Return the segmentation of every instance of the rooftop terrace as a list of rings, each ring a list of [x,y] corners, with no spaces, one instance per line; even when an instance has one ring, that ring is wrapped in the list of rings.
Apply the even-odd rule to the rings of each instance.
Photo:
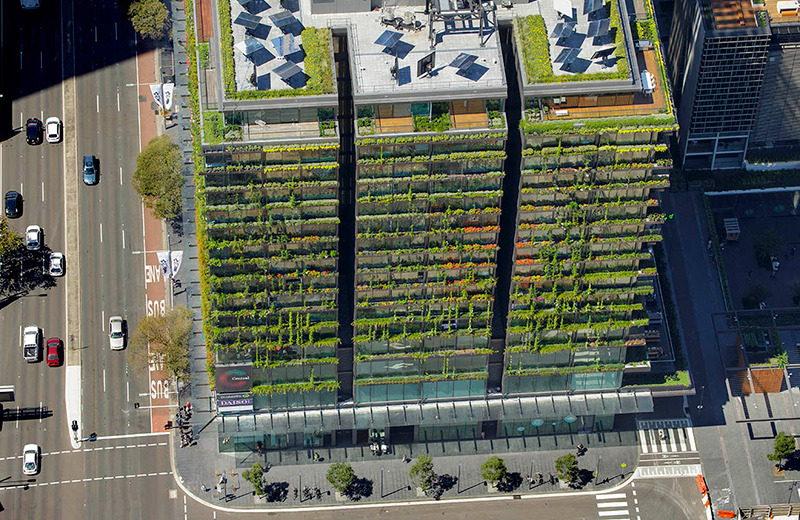
[[[754,27],[758,26],[754,9],[751,4],[750,0],[707,0],[709,4],[712,17],[713,23],[715,29],[728,29]]]
[[[407,8],[395,7],[395,12],[413,12],[415,18],[427,25],[419,30],[396,30],[380,23],[381,15],[379,11],[348,14],[348,26],[355,95],[369,95],[415,93],[438,91],[447,92],[494,88],[504,90],[506,83],[498,33],[494,27],[485,28],[482,47],[478,22],[474,20],[463,20],[436,24],[436,49],[431,50],[428,27],[428,17],[418,8]],[[418,75],[418,62],[432,53],[434,62],[429,74]],[[396,61],[398,70],[392,71]]]

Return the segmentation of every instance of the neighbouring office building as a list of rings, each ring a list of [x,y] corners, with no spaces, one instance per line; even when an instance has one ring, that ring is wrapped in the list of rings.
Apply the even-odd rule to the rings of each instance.
[[[222,0],[214,4],[215,38],[200,43],[199,80],[203,135],[203,170],[198,188],[205,332],[214,373],[220,449],[251,451],[258,441],[268,449],[486,438],[612,429],[615,415],[653,411],[653,390],[622,383],[625,374],[645,372],[671,355],[661,314],[652,245],[660,241],[659,192],[667,186],[671,160],[666,143],[677,127],[650,2],[541,0],[500,10],[492,1],[471,0],[388,7],[357,1],[274,3]]]
[[[800,37],[799,4],[791,1],[766,0],[762,2],[709,0],[676,0],[668,57],[680,127],[678,146],[679,160],[684,169],[741,169],[748,154],[752,157],[773,155],[778,161],[800,145],[799,112],[795,102],[800,84],[800,67],[796,67]]]

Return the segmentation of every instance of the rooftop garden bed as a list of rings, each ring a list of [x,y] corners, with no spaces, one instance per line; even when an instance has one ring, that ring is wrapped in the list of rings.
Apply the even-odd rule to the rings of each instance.
[[[527,117],[520,120],[520,125],[526,135],[588,135],[609,132],[642,131],[673,132],[677,129],[675,116],[670,113],[659,113],[646,116],[636,116],[593,118],[562,120],[540,121],[529,120]]]

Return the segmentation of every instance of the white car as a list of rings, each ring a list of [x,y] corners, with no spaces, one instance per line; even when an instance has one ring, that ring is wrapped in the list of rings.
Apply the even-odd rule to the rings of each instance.
[[[38,445],[34,444],[28,444],[24,446],[23,455],[23,475],[36,475],[39,471],[39,467],[40,449]]]
[[[28,250],[38,250],[41,248],[42,240],[42,229],[37,225],[32,225],[27,227],[25,237],[26,235],[26,245]]]
[[[51,117],[46,120],[45,129],[46,138],[49,143],[57,143],[61,141],[62,135],[62,123],[58,117]]]
[[[55,252],[50,254],[49,259],[49,265],[48,274],[53,277],[59,277],[64,275],[64,255],[60,252]]]
[[[114,316],[109,319],[109,332],[110,346],[111,350],[121,350],[125,348],[124,322],[122,317],[118,316]]]

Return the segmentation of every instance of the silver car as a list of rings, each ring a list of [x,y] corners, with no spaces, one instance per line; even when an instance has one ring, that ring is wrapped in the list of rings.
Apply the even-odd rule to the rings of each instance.
[[[39,471],[39,467],[40,449],[38,445],[34,444],[28,444],[24,446],[23,453],[23,475],[36,475]]]
[[[42,229],[37,225],[30,225],[26,230],[26,246],[28,250],[38,250],[41,248],[42,240]]]
[[[64,275],[64,255],[60,252],[55,252],[50,254],[49,259],[49,265],[48,274],[53,277],[59,277]]]
[[[109,319],[109,332],[110,346],[111,350],[121,350],[125,348],[125,344],[124,321],[122,317],[118,316],[114,316]]]

